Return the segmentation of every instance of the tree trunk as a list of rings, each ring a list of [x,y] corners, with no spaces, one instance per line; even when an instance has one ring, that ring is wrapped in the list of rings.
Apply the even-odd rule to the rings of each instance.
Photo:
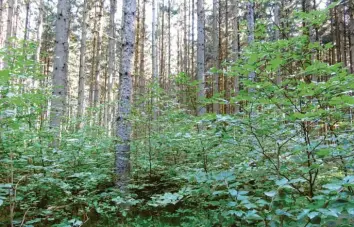
[[[26,7],[25,21],[24,28],[24,40],[28,40],[29,32],[29,27],[30,23],[29,25],[30,8],[30,2],[31,1],[27,0],[25,5]]]
[[[225,17],[225,46],[224,44],[225,50],[225,60],[228,61],[228,49],[229,29],[228,25],[229,21],[229,13],[228,0],[225,0],[225,12],[226,10]],[[227,75],[224,75],[224,99],[228,101],[230,100],[230,91],[228,87],[229,81]],[[230,113],[229,108],[230,110],[230,106],[229,103],[226,103],[225,106],[225,114],[229,114]]]
[[[146,25],[145,27],[146,13],[146,0],[143,0],[142,13],[141,30],[140,35],[141,33],[140,44],[140,73],[139,71],[140,79],[139,77],[140,94],[144,94],[145,84],[145,51],[144,53],[145,45],[145,36],[146,30],[145,32]]]
[[[3,20],[4,4],[4,0],[0,0],[0,48],[4,47],[3,46]],[[0,63],[0,70],[1,68],[1,61]]]
[[[349,24],[350,48],[350,63],[351,73],[354,73],[354,1],[350,1],[349,4],[349,9],[350,19]]]
[[[117,128],[117,136],[119,141],[116,147],[116,173],[118,176],[116,184],[122,191],[126,190],[129,179],[130,171],[130,149],[131,127],[131,121],[128,119],[131,112],[132,84],[131,72],[132,68],[131,62],[134,51],[134,40],[135,28],[134,24],[135,20],[136,4],[135,0],[123,0],[123,10],[122,33],[122,37],[121,41],[122,45],[122,52],[120,62],[120,79],[119,90],[120,92],[118,105]]]
[[[219,0],[213,0],[213,23],[212,28],[213,30],[212,34],[213,46],[212,52],[213,66],[215,69],[219,69],[219,41],[217,29],[218,21],[218,14]],[[214,73],[213,91],[213,95],[214,95],[219,92],[219,73]],[[213,109],[214,113],[219,113],[219,105],[216,101],[213,104]]]
[[[53,73],[53,97],[51,105],[50,116],[50,128],[59,128],[61,125],[62,118],[65,114],[66,110],[66,104],[68,73],[68,63],[69,45],[68,41],[69,25],[69,21],[70,7],[69,0],[58,0],[57,11],[57,17],[55,29],[55,46],[54,50]]]
[[[156,83],[158,82],[157,63],[156,58],[157,53],[156,46],[156,5],[155,0],[152,0],[152,74],[153,82]]]
[[[277,42],[280,38],[280,4],[279,0],[275,2],[274,11],[274,22],[275,26],[274,27],[275,37],[274,37]],[[276,73],[276,84],[281,84],[282,80],[280,71],[278,70]]]
[[[137,90],[139,78],[139,53],[140,35],[139,33],[140,29],[140,0],[137,0],[137,6],[136,26],[136,30],[137,32],[135,36],[135,45],[134,62],[134,69],[133,74],[134,78],[133,85],[134,97],[137,97],[138,93],[136,92],[139,90]]]
[[[233,0],[233,10],[234,10],[233,14],[234,16],[233,23],[232,25],[234,34],[233,35],[232,47],[233,57],[234,62],[237,62],[239,57],[239,47],[238,20],[238,15],[239,13],[238,8],[239,4],[238,1],[240,0]],[[239,82],[239,78],[237,74],[234,78],[234,89],[235,95],[236,97],[239,93],[240,91]],[[237,113],[240,111],[239,104],[236,103],[235,108],[235,113]]]
[[[108,54],[108,76],[107,91],[107,100],[108,104],[106,113],[107,117],[108,132],[109,131],[111,131],[112,122],[111,124],[113,114],[111,105],[112,99],[113,82],[113,78],[115,74],[115,59],[116,61],[115,54],[115,20],[116,8],[117,4],[116,0],[110,0],[110,14],[109,29],[109,33]]]
[[[85,88],[86,72],[85,68],[86,58],[85,59],[86,51],[86,46],[87,26],[87,21],[88,7],[87,0],[84,0],[83,7],[83,13],[81,25],[82,29],[81,33],[80,50],[80,59],[79,74],[78,95],[78,104],[77,117],[80,121],[80,118],[84,115],[85,103],[84,104],[85,98]],[[81,128],[82,127],[82,123],[77,124],[77,128]]]
[[[206,111],[204,106],[202,102],[205,96],[204,83],[205,85],[205,75],[204,77],[205,69],[205,17],[204,4],[204,0],[197,0],[197,18],[198,16],[197,23],[198,30],[197,49],[197,78],[199,86],[198,87],[198,96],[197,100],[198,105],[197,114],[199,115],[203,115]]]
[[[9,0],[8,2],[8,6],[7,23],[6,35],[5,42],[5,47],[9,47],[10,45],[10,38],[14,35],[13,32],[14,25],[15,15],[14,16],[16,5],[16,0]],[[5,60],[4,64],[4,68],[6,68],[8,64]]]
[[[40,54],[42,38],[43,26],[43,14],[44,0],[40,0],[38,10],[37,28],[36,38],[37,44],[35,59],[36,62],[39,62],[40,60]]]
[[[164,20],[165,16],[164,1],[163,2],[162,8],[160,12],[161,12],[161,28],[160,45],[160,74],[159,72],[160,77],[160,81],[161,87],[165,89],[165,81],[164,68],[165,64],[164,63],[164,42],[165,44],[164,35],[164,31],[165,27],[164,25],[165,21]]]
[[[97,40],[96,49],[97,47],[96,53],[95,72],[94,94],[93,101],[94,99],[94,107],[96,107],[101,104],[100,103],[100,95],[101,91],[100,87],[101,65],[102,45],[102,41],[103,25],[102,21],[103,13],[103,6],[104,2],[105,1],[101,0],[100,5],[100,9],[98,17],[99,17],[98,22],[98,31],[94,31],[97,32]]]
[[[251,45],[254,41],[254,4],[253,0],[249,0],[247,3],[247,19],[248,37],[248,45]],[[250,72],[248,76],[249,80],[254,81],[255,79],[255,72],[253,71],[251,72]],[[249,90],[252,91],[252,89]]]
[[[167,74],[168,78],[170,77],[171,73],[171,0],[168,0],[168,67]],[[168,85],[167,89],[170,89],[169,82]]]

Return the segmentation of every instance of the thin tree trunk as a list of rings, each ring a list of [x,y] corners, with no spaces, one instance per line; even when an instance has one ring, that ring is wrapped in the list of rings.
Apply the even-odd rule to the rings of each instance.
[[[187,32],[187,4],[186,0],[184,0],[184,4],[183,23],[183,31],[184,39],[183,37],[184,48],[184,52],[183,61],[184,69],[183,69],[186,74],[188,74],[188,49]]]
[[[164,42],[165,44],[164,35],[164,31],[165,27],[164,25],[165,21],[164,20],[165,16],[164,1],[164,0],[163,1],[163,3],[161,11],[161,15],[162,19],[161,24],[160,49],[160,81],[161,87],[165,89],[165,83],[164,66],[165,66],[164,61]]]
[[[112,115],[113,115],[111,103],[112,101],[113,79],[113,78],[115,74],[115,49],[116,51],[115,44],[115,20],[116,8],[117,4],[116,0],[110,0],[110,15],[109,28],[108,59],[108,71],[107,98],[108,104],[106,113],[107,115],[107,119],[108,131],[111,131],[112,123],[111,124],[112,119]]]
[[[152,0],[152,75],[154,83],[158,82],[157,64],[156,58],[157,53],[156,46],[156,5],[155,0]]]
[[[238,20],[238,12],[239,0],[233,0],[233,7],[234,11],[233,13],[234,17],[233,22],[233,32],[234,30],[232,46],[233,56],[234,62],[237,62],[239,57],[239,47]],[[239,82],[239,78],[237,74],[234,78],[234,89],[235,95],[236,97],[239,93],[240,91]],[[238,113],[240,110],[239,104],[236,103],[235,108],[235,113]]]
[[[140,43],[140,70],[139,74],[140,78],[139,77],[140,90],[140,94],[144,94],[146,92],[144,92],[146,84],[145,83],[145,51],[144,53],[145,45],[145,36],[146,30],[145,32],[146,24],[145,26],[146,14],[146,0],[143,0],[142,13],[141,29],[140,36],[141,34]]]
[[[68,41],[69,27],[69,23],[70,5],[69,0],[58,0],[57,11],[57,19],[55,29],[55,43],[53,67],[53,98],[51,103],[50,118],[50,127],[60,129],[62,119],[65,114],[66,110],[67,87],[68,77],[68,63],[69,45]],[[54,144],[55,146],[58,144]]]
[[[25,23],[24,32],[24,39],[25,41],[28,40],[29,34],[29,24],[30,8],[30,2],[31,1],[27,0],[25,5],[26,7]]]
[[[99,56],[96,56],[96,46],[98,45],[97,40],[98,39],[96,29],[97,31],[97,2],[94,2],[94,15],[93,38],[93,43],[92,54],[91,69],[89,83],[89,106],[92,107],[93,107],[94,91],[94,80],[95,72],[96,58]]]
[[[278,0],[275,2],[274,11],[274,21],[275,27],[274,25],[275,37],[275,41],[278,41],[280,38],[280,4],[279,0]],[[281,84],[282,80],[280,71],[279,69],[276,73],[276,84]]]
[[[191,40],[192,38],[191,45],[191,74],[193,79],[195,79],[195,67],[194,63],[195,53],[195,39],[194,35],[195,23],[195,16],[194,18],[195,12],[195,0],[192,0],[192,9],[191,16],[192,14],[191,29],[192,27],[191,34]]]
[[[15,16],[14,16],[16,5],[16,0],[9,0],[8,3],[7,26],[6,32],[5,47],[7,47],[7,49],[10,45],[10,40],[13,35],[13,31]],[[4,64],[4,68],[6,68],[8,64],[5,60]]]
[[[77,117],[80,121],[80,122],[77,126],[78,129],[82,127],[83,125],[81,122],[80,118],[84,115],[85,103],[85,88],[86,72],[85,68],[86,60],[85,56],[86,54],[86,45],[87,27],[87,23],[88,5],[87,0],[84,0],[83,7],[83,13],[81,25],[82,29],[81,33],[80,50],[80,64],[79,69],[78,100],[78,104]]]
[[[105,1],[101,0],[100,5],[100,9],[98,17],[99,17],[98,22],[98,31],[94,31],[97,32],[97,42],[96,49],[97,47],[96,53],[95,72],[94,94],[94,98],[93,96],[94,102],[94,107],[98,107],[96,106],[100,105],[100,92],[101,94],[100,84],[101,68],[102,42],[103,22],[102,24],[103,10],[103,6],[104,2]]]
[[[350,48],[350,63],[351,73],[354,73],[354,1],[350,1],[349,4],[349,9],[350,19],[349,24]]]
[[[122,53],[120,61],[120,79],[119,90],[120,92],[118,105],[117,128],[117,136],[119,141],[116,147],[116,173],[118,176],[116,184],[123,192],[127,189],[127,185],[129,181],[130,169],[130,149],[131,127],[131,121],[128,119],[131,112],[132,86],[131,70],[132,66],[131,62],[134,51],[134,40],[135,28],[134,24],[135,20],[136,4],[135,0],[123,0],[123,10],[122,33],[122,37],[121,41],[122,45]]]
[[[248,45],[251,45],[254,41],[254,4],[253,0],[249,0],[247,3],[247,19],[248,37]],[[253,71],[251,72],[250,72],[248,76],[249,80],[254,81],[255,79],[255,72]],[[251,92],[254,89],[250,89]]]
[[[215,69],[219,69],[220,65],[219,64],[219,41],[217,29],[218,25],[218,14],[219,0],[213,0],[213,24],[212,26],[213,30],[212,34],[213,46],[212,52],[213,66]],[[213,91],[213,95],[214,95],[219,92],[219,73],[214,73]],[[219,104],[215,101],[213,104],[213,109],[214,113],[219,113]]]
[[[225,60],[228,61],[228,52],[229,26],[228,27],[229,21],[229,13],[228,0],[225,0],[225,12],[226,10],[225,17]],[[230,99],[230,91],[228,87],[229,81],[227,75],[224,75],[224,96],[225,100],[229,101]],[[227,103],[225,105],[225,113],[228,114],[230,113],[229,108],[230,110],[230,105],[231,104]]]
[[[134,70],[133,74],[134,78],[133,87],[134,97],[136,98],[138,94],[137,91],[138,83],[140,75],[139,74],[139,55],[140,33],[139,35],[140,27],[140,0],[137,0],[137,8],[136,27],[136,31],[138,31],[135,36],[135,44],[134,61]]]
[[[4,4],[4,0],[0,0],[0,48],[2,48],[3,44],[3,20]],[[0,70],[1,68],[1,61],[0,63]]]
[[[40,60],[40,52],[42,44],[42,40],[43,24],[43,15],[44,11],[43,10],[44,4],[44,0],[40,0],[38,10],[37,28],[36,38],[37,44],[35,59],[36,62],[39,62]]]
[[[199,86],[198,87],[198,97],[197,102],[198,100],[197,113],[198,115],[202,115],[204,114],[206,110],[202,102],[205,96],[205,92],[204,88],[205,82],[205,75],[204,77],[205,69],[205,17],[204,4],[204,0],[197,0],[197,14],[198,19],[197,22],[198,30],[197,51],[197,78]]]
[[[169,78],[171,74],[171,0],[168,0],[168,68],[167,77]],[[168,82],[168,86],[167,90],[170,89],[169,80]]]

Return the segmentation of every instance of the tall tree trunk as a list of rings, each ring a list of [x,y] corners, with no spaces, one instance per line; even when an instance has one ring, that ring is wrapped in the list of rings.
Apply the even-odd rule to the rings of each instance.
[[[239,12],[238,9],[239,3],[238,1],[240,0],[233,0],[233,14],[234,16],[233,23],[232,25],[234,34],[233,35],[232,47],[233,57],[234,62],[237,62],[239,57],[239,44],[238,17]],[[234,78],[234,89],[235,95],[236,97],[239,93],[240,91],[239,82],[239,78],[237,74]],[[236,103],[235,108],[235,113],[237,113],[240,111],[239,104]]]
[[[354,73],[354,1],[350,1],[349,4],[349,9],[350,19],[349,24],[350,48],[350,63],[351,73]]]
[[[278,0],[275,2],[274,11],[274,22],[275,26],[274,27],[275,37],[275,41],[278,41],[280,38],[280,4],[279,0]],[[282,80],[280,71],[278,70],[276,73],[276,84],[281,84]]]
[[[9,0],[8,3],[7,23],[6,35],[5,42],[5,46],[8,47],[10,46],[10,40],[13,35],[13,31],[15,19],[15,14],[14,16],[16,5],[16,0]],[[8,63],[5,60],[4,64],[4,68],[6,68]]]
[[[103,6],[104,2],[105,1],[101,0],[99,4],[100,4],[100,8],[98,17],[98,31],[94,31],[97,32],[97,42],[96,49],[97,47],[96,53],[95,72],[94,94],[94,107],[96,107],[101,104],[100,103],[100,95],[101,91],[100,86],[101,66],[102,50],[102,41],[103,25],[102,21],[103,13]]]
[[[107,120],[108,130],[111,131],[112,123],[111,124],[112,119],[112,115],[113,115],[111,103],[112,101],[113,79],[113,78],[115,74],[115,49],[116,51],[115,44],[115,17],[117,4],[116,0],[110,0],[110,15],[109,28],[108,59],[108,71],[107,98],[108,104],[106,113],[107,115]]]
[[[140,69],[139,76],[140,74],[139,83],[140,84],[139,86],[140,94],[144,94],[144,90],[146,85],[145,79],[146,81],[145,74],[145,51],[144,53],[145,45],[145,36],[146,30],[145,32],[146,24],[145,26],[146,14],[146,0],[143,0],[142,11],[141,31],[140,34],[141,35],[140,42]]]
[[[171,41],[171,0],[168,0],[168,67],[167,74],[168,78],[170,77],[171,73],[171,44],[172,46]],[[167,89],[169,89],[169,84],[168,87]]]
[[[129,180],[130,170],[130,149],[131,127],[131,121],[128,119],[131,112],[132,84],[131,72],[132,68],[131,62],[134,51],[134,40],[135,28],[134,24],[135,20],[136,4],[135,0],[123,0],[123,10],[122,33],[122,37],[121,41],[122,45],[122,53],[120,61],[120,79],[119,90],[120,92],[118,105],[117,128],[117,136],[119,141],[116,147],[116,174],[118,175],[117,186],[123,191],[125,191]]]
[[[195,52],[195,39],[194,35],[195,23],[195,0],[192,0],[192,8],[191,13],[192,17],[191,26],[191,40],[192,38],[191,45],[191,74],[193,79],[195,79],[195,68],[194,64]]]
[[[80,61],[79,72],[78,97],[78,101],[77,118],[79,119],[84,115],[85,103],[84,104],[85,98],[85,90],[86,72],[85,68],[86,60],[85,56],[86,54],[86,45],[87,27],[87,23],[88,5],[87,0],[84,0],[83,7],[83,12],[81,25],[82,29],[81,33],[80,50]],[[81,128],[82,127],[82,123],[77,124],[77,128]]]
[[[152,0],[152,74],[153,82],[156,83],[158,82],[157,64],[157,58],[156,60],[157,55],[156,42],[156,5],[155,0]]]
[[[67,86],[68,78],[68,63],[69,45],[68,41],[69,27],[69,23],[70,5],[69,0],[58,0],[57,11],[57,17],[55,29],[55,42],[53,68],[53,98],[51,103],[50,118],[50,127],[59,129],[61,125],[62,118],[65,114],[66,110]]]
[[[254,4],[253,0],[248,0],[247,3],[247,20],[248,38],[248,45],[251,45],[254,41],[254,26],[255,28],[254,21]],[[253,71],[251,72],[250,72],[248,76],[249,80],[254,81],[255,79],[255,72]],[[250,89],[251,92],[254,89]]]
[[[204,88],[205,82],[205,75],[204,77],[205,69],[205,17],[204,4],[204,0],[197,0],[197,14],[198,19],[197,22],[198,30],[197,51],[197,78],[199,86],[198,87],[198,95],[197,102],[198,100],[197,113],[199,115],[203,115],[206,111],[204,106],[202,102],[205,96],[205,92]]]
[[[30,30],[29,25],[30,25],[29,23],[30,19],[29,21],[30,13],[30,1],[29,0],[25,1],[26,5],[25,3],[26,11],[25,17],[24,32],[24,40],[28,40],[29,34],[29,28]]]
[[[164,1],[165,0],[162,0],[163,4],[162,3],[162,8],[160,12],[161,12],[161,26],[160,51],[160,74],[160,81],[161,87],[165,89],[165,83],[164,66],[165,66],[164,61],[164,44],[165,42],[164,37],[164,33],[165,25],[164,27],[165,22],[164,20],[165,16]]]
[[[37,27],[36,38],[37,46],[36,50],[35,61],[38,62],[40,61],[40,52],[42,44],[42,40],[43,24],[43,18],[44,8],[43,10],[44,4],[44,0],[40,0],[38,10]]]
[[[225,60],[228,61],[228,50],[229,32],[229,11],[228,0],[225,0],[225,12],[226,10],[225,17],[225,56]],[[227,75],[224,75],[224,96],[225,100],[229,101],[230,99],[230,91],[228,87],[229,81]],[[225,113],[228,114],[230,113],[229,108],[230,110],[230,106],[227,102],[225,105]]]
[[[4,0],[0,0],[0,48],[2,48],[3,44],[3,20],[4,4]],[[1,68],[1,61],[0,63],[0,70]]]
[[[96,56],[96,51],[97,45],[100,45],[97,42],[98,37],[96,36],[98,35],[97,30],[97,2],[94,2],[94,16],[93,21],[94,19],[93,32],[93,39],[92,43],[93,43],[92,53],[91,68],[89,82],[89,106],[93,108],[94,102],[93,103],[94,98],[94,88],[95,82],[94,84],[95,71],[96,73],[95,68],[98,56]]]
[[[184,34],[183,41],[184,46],[183,51],[184,52],[183,61],[184,69],[183,69],[186,74],[188,74],[188,49],[187,32],[187,4],[186,0],[184,0],[184,4],[183,23],[183,36]]]
[[[137,0],[137,9],[136,26],[136,30],[137,32],[135,36],[135,46],[134,59],[134,63],[133,80],[134,78],[133,85],[134,97],[136,98],[138,94],[137,90],[139,78],[139,55],[140,33],[139,35],[140,29],[140,0]]]
[[[213,66],[215,69],[219,69],[220,65],[219,64],[219,41],[217,29],[218,25],[218,15],[219,9],[218,11],[219,4],[219,0],[213,0],[213,18],[212,16],[213,21],[212,28],[213,30],[212,35],[213,47],[212,52]],[[214,73],[213,91],[213,95],[214,95],[219,92],[219,73]],[[218,113],[219,111],[219,105],[216,101],[213,104],[213,109],[214,113]]]

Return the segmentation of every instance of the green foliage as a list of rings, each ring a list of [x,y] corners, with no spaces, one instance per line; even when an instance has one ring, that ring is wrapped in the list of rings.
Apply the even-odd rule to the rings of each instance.
[[[314,53],[328,50],[332,46],[310,41],[307,34],[273,42],[257,42],[245,49],[238,61],[228,64],[226,74],[231,77],[239,77],[242,89],[238,95],[231,98],[230,103],[236,103],[241,107],[239,112],[227,115],[207,114],[197,117],[189,112],[195,107],[195,95],[197,83],[183,72],[174,78],[180,89],[167,94],[156,84],[147,87],[145,96],[137,97],[130,118],[134,132],[131,144],[131,156],[132,172],[128,193],[123,194],[115,188],[114,161],[114,138],[108,136],[104,128],[88,124],[80,130],[74,129],[78,119],[65,122],[60,139],[60,146],[54,150],[51,146],[54,137],[59,137],[47,125],[47,114],[49,93],[39,65],[32,58],[36,44],[16,42],[8,51],[2,53],[8,62],[8,68],[0,72],[0,221],[1,225],[31,226],[246,226],[352,226],[354,211],[353,192],[354,182],[352,117],[354,76],[339,64],[331,65],[324,61],[315,60]],[[307,20],[315,25],[325,20],[326,10],[310,14],[296,14],[298,20]],[[257,25],[258,36],[262,36],[266,27]],[[251,82],[247,76],[255,70],[256,80]],[[219,101],[219,93],[206,103]],[[178,101],[183,100],[191,106],[183,108]],[[34,82],[44,86],[30,86]]]

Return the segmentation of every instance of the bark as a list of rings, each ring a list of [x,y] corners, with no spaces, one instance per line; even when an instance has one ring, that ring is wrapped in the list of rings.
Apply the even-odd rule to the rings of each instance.
[[[197,0],[197,25],[198,29],[197,48],[197,69],[198,91],[198,95],[197,99],[198,103],[197,112],[198,115],[203,115],[206,111],[204,106],[202,102],[205,96],[205,92],[204,88],[205,80],[204,74],[205,70],[205,18],[204,4],[204,0]]]
[[[35,57],[35,61],[38,62],[40,61],[40,53],[42,41],[43,25],[43,14],[44,0],[40,0],[38,10],[37,27],[36,39],[37,43],[36,53]]]
[[[140,35],[139,33],[140,29],[140,0],[137,0],[137,8],[136,27],[136,31],[139,31],[136,33],[135,40],[135,45],[134,62],[134,69],[133,73],[134,79],[133,85],[134,84],[133,88],[134,92],[134,96],[135,98],[138,94],[137,91],[139,76],[139,53]]]
[[[341,62],[343,62],[345,66],[346,64],[346,58],[345,41],[345,33],[344,16],[344,8],[343,4],[341,4],[338,6],[338,10],[339,34],[339,38],[340,56]]]
[[[226,10],[225,17],[225,60],[228,61],[228,47],[229,25],[228,27],[229,21],[229,11],[228,0],[225,0],[225,12]],[[230,91],[228,87],[229,81],[227,75],[224,75],[224,96],[225,100],[230,100]],[[229,104],[225,104],[225,113],[228,114],[230,113],[229,108],[230,110],[230,106]]]
[[[160,73],[159,73],[161,82],[160,80],[161,87],[165,89],[165,83],[164,66],[165,66],[164,61],[164,44],[165,42],[164,37],[164,33],[165,25],[164,27],[165,22],[165,18],[164,1],[162,6],[161,13],[161,26],[160,51]]]
[[[168,78],[170,77],[171,73],[171,0],[168,0],[168,68],[167,73]],[[168,87],[167,89],[169,89],[169,84]],[[194,32],[191,33],[194,34]],[[194,40],[193,38],[192,40]]]
[[[129,181],[130,169],[130,149],[131,127],[131,121],[128,119],[131,112],[132,84],[131,72],[132,68],[131,62],[134,51],[134,46],[135,28],[134,24],[135,20],[136,4],[135,0],[123,0],[123,10],[122,33],[122,52],[120,62],[120,79],[119,90],[120,92],[118,105],[117,128],[117,136],[119,141],[116,147],[116,173],[118,176],[116,184],[123,191],[127,190],[127,185]]]
[[[275,37],[275,41],[278,41],[280,38],[280,6],[280,2],[278,1],[275,2],[274,11],[274,21],[275,27],[274,25]],[[281,75],[279,69],[276,74],[276,82],[278,85],[281,84],[282,80]]]
[[[104,2],[103,0],[99,3],[100,5],[100,9],[98,17],[99,17],[98,21],[98,25],[97,38],[97,42],[96,46],[97,48],[96,53],[95,72],[94,95],[94,107],[96,107],[100,105],[100,95],[101,91],[100,84],[101,71],[102,45],[103,24],[102,22],[103,12],[103,6]]]
[[[195,19],[194,14],[195,16],[195,2],[196,1],[192,0],[192,11],[191,16],[192,14],[191,29],[192,27],[191,34],[192,41],[191,46],[191,70],[192,78],[195,79],[195,70],[194,66],[195,50],[195,43],[194,39],[195,39],[194,35]]]
[[[16,0],[9,0],[8,2],[7,25],[5,43],[5,47],[9,47],[10,45],[10,38],[14,36],[13,31],[15,19],[15,10],[17,3],[16,5]],[[5,60],[4,64],[4,68],[8,67],[7,66],[7,62]]]
[[[87,0],[84,0],[83,7],[83,12],[81,25],[82,29],[81,33],[80,50],[80,63],[79,70],[78,99],[78,103],[77,118],[79,119],[84,115],[85,103],[85,90],[86,72],[85,68],[86,60],[85,56],[86,54],[86,45],[87,27],[87,23],[88,5]],[[82,123],[77,124],[77,128],[81,128],[82,127]]]
[[[3,20],[4,4],[4,0],[0,0],[0,48],[2,48],[3,44]],[[1,61],[0,63],[0,70],[1,68]]]
[[[155,0],[152,0],[152,72],[153,82],[156,83],[158,82],[157,64],[157,58],[156,60],[157,55],[156,42],[156,5]]]
[[[107,120],[108,130],[111,131],[111,127],[112,125],[111,123],[113,114],[111,105],[112,99],[113,82],[113,78],[115,75],[115,50],[115,20],[116,8],[117,4],[116,0],[110,0],[110,14],[109,29],[109,33],[108,54],[108,69],[107,98],[108,104],[106,113],[107,115]]]
[[[349,25],[349,29],[350,35],[349,33],[350,39],[350,63],[351,73],[354,73],[354,1],[350,1],[349,4],[349,10],[350,18]]]
[[[94,2],[94,15],[93,38],[93,45],[92,52],[91,69],[89,83],[89,106],[92,107],[93,107],[94,87],[94,78],[95,74],[96,58],[99,56],[96,56],[96,49],[98,44],[97,42],[98,36],[97,38],[98,33],[96,32],[97,28],[97,2]]]
[[[213,46],[212,52],[213,66],[214,68],[219,69],[220,65],[219,64],[219,41],[217,29],[218,23],[218,14],[219,0],[213,0],[213,24],[212,26],[213,30],[212,34]],[[213,93],[214,95],[219,92],[219,74],[215,72],[214,76],[213,89]],[[218,113],[219,111],[219,104],[215,102],[213,104],[213,109],[214,113]]]
[[[26,9],[25,20],[24,30],[25,28],[24,33],[24,40],[28,40],[29,32],[29,24],[30,8],[30,2],[31,1],[27,0],[25,5]]]
[[[57,17],[55,29],[55,46],[54,50],[53,73],[53,98],[51,103],[50,118],[50,128],[59,128],[61,124],[62,118],[64,116],[66,109],[67,83],[69,45],[68,41],[69,25],[69,19],[70,7],[69,0],[58,0],[57,11]]]
[[[232,47],[233,57],[234,62],[237,62],[239,57],[239,44],[238,17],[239,12],[238,9],[239,5],[238,0],[233,0],[233,4],[234,6],[233,10],[234,10],[233,14],[234,16],[233,23],[232,25],[234,34],[233,35]],[[239,78],[237,74],[234,78],[234,89],[235,95],[236,97],[239,93],[240,91],[239,82]],[[237,113],[240,111],[239,108],[239,104],[236,103],[235,109],[235,113]]]
[[[254,4],[253,0],[249,0],[247,3],[247,19],[248,37],[248,45],[251,45],[254,41]],[[255,79],[255,72],[253,71],[254,72],[250,72],[248,76],[249,80],[254,81]]]
[[[145,45],[145,36],[146,30],[145,32],[146,24],[145,26],[146,14],[146,0],[143,0],[142,13],[141,30],[140,35],[141,33],[140,44],[140,70],[139,74],[140,76],[139,80],[140,88],[140,94],[144,94],[145,82],[145,51],[144,53]]]
[[[186,0],[184,0],[184,4],[183,25],[183,33],[184,37],[183,38],[184,50],[183,63],[184,69],[183,69],[186,74],[188,74],[188,50],[187,33],[187,5]]]

